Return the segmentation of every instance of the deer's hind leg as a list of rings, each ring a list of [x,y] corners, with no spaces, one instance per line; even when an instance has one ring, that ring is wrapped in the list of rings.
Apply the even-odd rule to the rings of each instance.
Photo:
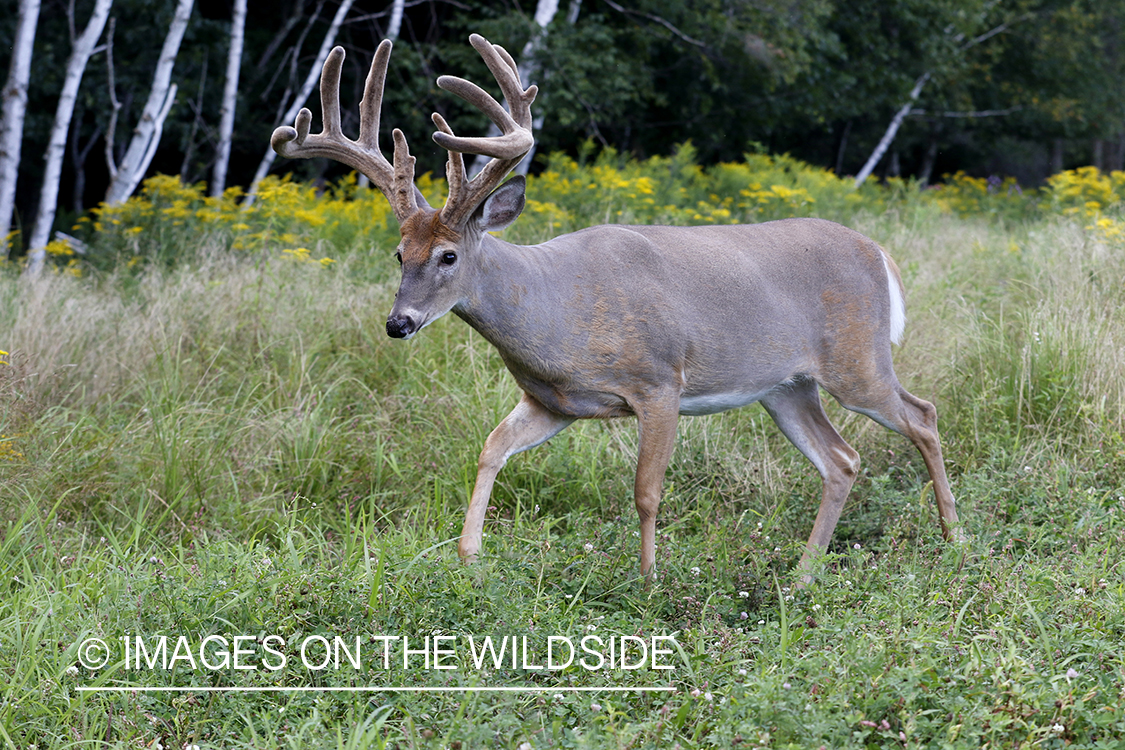
[[[862,413],[892,430],[909,438],[922,456],[932,483],[944,538],[948,541],[963,542],[967,540],[960,527],[954,500],[944,466],[944,462],[937,425],[937,411],[933,404],[909,393],[893,378],[890,387],[884,386],[862,394],[850,393],[847,399],[836,397],[845,408]]]
[[[816,381],[810,378],[803,378],[777,387],[761,400],[763,406],[789,440],[815,465],[823,480],[822,499],[800,566],[806,569],[814,557],[826,549],[836,526],[851,488],[858,474],[860,462],[859,455],[839,434],[830,422],[823,409]]]

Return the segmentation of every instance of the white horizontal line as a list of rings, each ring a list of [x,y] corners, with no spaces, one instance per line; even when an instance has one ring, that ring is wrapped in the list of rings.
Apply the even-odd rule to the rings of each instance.
[[[298,686],[294,687],[274,686],[254,686],[248,687],[226,686],[138,686],[134,687],[112,686],[76,686],[78,692],[287,692],[526,692],[530,693],[543,692],[675,692],[677,688],[666,686],[631,687],[528,687],[499,686],[489,687],[456,687],[452,686],[422,687],[363,686],[355,687],[325,686]]]

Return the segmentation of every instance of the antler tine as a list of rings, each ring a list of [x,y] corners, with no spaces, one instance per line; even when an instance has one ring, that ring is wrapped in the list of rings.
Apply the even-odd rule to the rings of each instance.
[[[522,127],[530,129],[532,122],[530,107],[538,92],[538,87],[533,85],[524,90],[520,79],[518,66],[514,59],[502,46],[488,43],[483,37],[473,34],[470,38],[470,43],[477,49],[496,78],[511,109],[513,118]],[[507,71],[499,65],[500,61],[506,66]]]
[[[338,46],[333,48],[327,57],[323,65],[320,81],[320,93],[322,109],[323,130],[321,134],[334,139],[342,139],[341,118],[339,97],[340,79],[345,52],[342,47]]]
[[[524,90],[514,60],[502,47],[490,43],[481,36],[472,34],[469,41],[482,57],[500,86],[511,112],[506,111],[493,97],[472,82],[453,76],[440,76],[437,82],[440,87],[458,96],[484,113],[500,130],[502,135],[495,137],[457,137],[441,116],[435,113],[433,119],[438,131],[433,134],[434,141],[450,153],[447,171],[449,195],[441,213],[443,221],[449,226],[460,226],[534,144],[530,106],[539,89],[533,85]],[[472,181],[465,179],[462,153],[470,153],[494,157]]]
[[[449,150],[446,171],[448,191],[447,204],[458,202],[466,178],[463,155],[457,151]],[[432,119],[436,127],[443,133],[453,137],[453,131],[441,115],[436,112],[432,114]]]
[[[360,133],[358,141],[361,146],[378,151],[378,136],[381,119],[381,106],[390,56],[393,44],[388,38],[381,42],[376,51],[365,83],[364,94],[360,104]]]
[[[283,126],[275,129],[270,142],[277,153],[288,158],[326,157],[350,166],[368,177],[386,196],[400,224],[419,208],[413,184],[415,159],[411,157],[404,137],[400,131],[395,131],[395,163],[388,162],[379,149],[378,140],[381,104],[386,72],[392,44],[385,39],[378,48],[366,81],[364,99],[361,105],[360,140],[353,141],[342,134],[339,101],[339,83],[345,52],[342,47],[336,46],[328,56],[322,69],[321,82],[321,97],[323,113],[323,132],[310,136],[311,112],[305,107],[298,113],[294,127]]]

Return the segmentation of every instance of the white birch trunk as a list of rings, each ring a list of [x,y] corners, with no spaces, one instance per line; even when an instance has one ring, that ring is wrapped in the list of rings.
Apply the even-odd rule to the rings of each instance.
[[[8,77],[0,99],[3,111],[0,121],[0,246],[4,251],[4,258],[8,255],[8,239],[14,207],[16,185],[21,154],[22,135],[27,103],[32,54],[40,7],[40,0],[21,0]]]
[[[37,216],[28,247],[30,248],[28,273],[37,273],[45,258],[45,247],[48,242],[57,209],[59,183],[69,130],[80,85],[89,60],[104,29],[113,0],[97,0],[96,4],[86,28],[76,40],[67,64],[63,86],[60,95],[45,157],[46,163]]]
[[[386,35],[387,39],[395,40],[399,36],[404,9],[404,0],[393,0],[391,8],[391,12]]]
[[[171,82],[172,72],[182,39],[191,15],[193,0],[179,0],[158,62],[149,96],[125,154],[107,190],[105,202],[110,205],[124,202],[135,190],[147,169],[158,145],[164,121],[174,99],[176,88]]]
[[[884,135],[855,179],[854,186],[859,188],[871,173],[893,141],[903,121],[909,114],[923,87],[930,77],[930,73],[926,72],[916,82],[910,94],[907,102],[901,107],[892,120]]]
[[[234,5],[230,38],[230,45],[222,103],[219,140],[210,191],[211,197],[220,197],[225,190],[236,109],[238,84],[239,80],[244,38],[245,22],[247,11],[247,0],[235,0]]]
[[[307,99],[319,77],[323,65],[334,43],[338,31],[354,0],[343,0],[340,5],[307,76],[292,104],[280,120],[284,123],[292,123]],[[253,204],[259,184],[268,173],[277,155],[271,146],[267,146],[264,156],[258,168],[243,205],[248,207]]]

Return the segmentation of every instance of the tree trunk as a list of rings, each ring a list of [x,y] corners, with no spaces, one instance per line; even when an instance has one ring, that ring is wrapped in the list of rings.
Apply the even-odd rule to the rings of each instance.
[[[834,172],[837,177],[842,176],[846,148],[853,121],[850,118],[845,125],[840,141],[838,149]]]
[[[1063,171],[1064,159],[1064,153],[1065,141],[1061,138],[1055,138],[1052,143],[1050,163],[1050,172],[1052,175],[1057,174]]]
[[[32,54],[40,7],[40,0],[21,0],[8,77],[0,99],[3,111],[0,121],[0,245],[4,250],[4,257],[8,256],[9,236],[14,207],[24,121],[27,103]]]
[[[1092,155],[1092,165],[1100,172],[1105,172],[1105,139],[1097,138],[1093,140]]]
[[[209,138],[208,130],[204,121],[204,100],[207,78],[208,56],[205,52],[202,63],[197,98],[186,102],[193,113],[192,124],[184,142],[183,153],[179,175],[181,183],[188,184],[196,181],[191,165],[195,156],[196,144],[196,136],[202,125],[204,141]]]
[[[931,133],[927,149],[919,175],[919,182],[922,187],[928,186],[931,180],[933,170],[938,152],[938,130],[936,127]]]
[[[71,144],[71,155],[74,172],[74,181],[72,193],[72,209],[75,214],[81,214],[85,206],[84,200],[86,183],[85,164],[89,154],[93,147],[101,137],[103,131],[100,125],[96,126],[85,146],[80,145],[80,135],[82,119],[81,109],[78,117],[73,120],[75,124],[73,138]]]
[[[307,99],[320,74],[323,65],[332,47],[339,29],[354,0],[343,0],[340,5],[307,76],[297,96],[279,120],[284,123],[292,122]],[[268,173],[277,155],[272,146],[268,146],[258,168],[243,204],[246,208],[253,204],[259,184]]]
[[[927,72],[916,81],[907,101],[894,116],[883,137],[863,167],[857,175],[854,183],[856,188],[860,187],[871,173],[893,141],[904,119],[909,113],[925,84],[929,79],[931,73]]]
[[[1112,146],[1108,167],[1110,171],[1125,171],[1125,131],[1121,131],[1116,138]]]
[[[220,197],[225,190],[231,147],[237,100],[237,94],[241,65],[247,4],[247,0],[234,0],[233,12],[225,83],[222,102],[219,140],[210,191],[211,197]]]
[[[400,31],[404,8],[404,0],[393,0],[391,8],[391,13],[385,38],[393,40],[398,38]]]
[[[73,43],[73,49],[67,63],[63,86],[60,95],[46,153],[46,163],[40,195],[37,217],[28,247],[30,251],[27,273],[37,274],[45,259],[45,247],[49,240],[57,209],[59,184],[70,126],[78,93],[84,73],[97,41],[102,35],[113,0],[97,0],[86,28]],[[69,8],[73,12],[73,2]]]
[[[149,96],[121,162],[115,166],[111,165],[111,172],[116,171],[107,190],[105,202],[110,205],[122,203],[133,193],[143,177],[158,147],[164,122],[175,98],[177,86],[171,83],[171,75],[183,36],[191,15],[193,0],[178,0],[177,7],[160,55]]]

